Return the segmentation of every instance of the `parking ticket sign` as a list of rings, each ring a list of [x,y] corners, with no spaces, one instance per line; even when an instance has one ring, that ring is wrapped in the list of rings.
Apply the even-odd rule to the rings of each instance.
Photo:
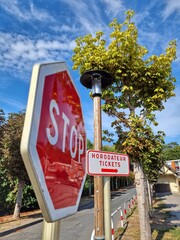
[[[87,172],[88,174],[93,176],[97,175],[102,176],[129,176],[130,170],[130,164],[128,155],[124,154],[120,154],[112,152],[99,151],[93,150],[89,150],[87,153]]]

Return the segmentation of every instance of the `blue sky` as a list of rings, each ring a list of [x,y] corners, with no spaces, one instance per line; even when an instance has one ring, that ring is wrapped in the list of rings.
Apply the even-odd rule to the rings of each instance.
[[[97,31],[102,30],[107,36],[110,30],[108,24],[116,17],[120,21],[124,21],[124,12],[129,9],[133,9],[136,14],[134,18],[139,31],[139,43],[148,48],[150,54],[158,54],[163,53],[170,40],[177,39],[177,59],[173,64],[173,74],[176,78],[176,97],[170,99],[165,105],[165,110],[157,114],[157,120],[159,123],[158,129],[166,132],[166,143],[173,141],[180,143],[180,44],[180,1],[176,0],[82,0],[0,0],[0,102],[0,106],[6,113],[19,111],[26,108],[32,68],[35,63],[62,61],[66,62],[70,71],[81,98],[86,126],[87,134],[87,138],[93,141],[93,105],[92,101],[89,97],[89,92],[81,85],[79,80],[80,76],[77,71],[73,71],[71,59],[72,55],[72,50],[75,46],[75,39],[88,33],[94,34]],[[110,128],[111,119],[103,114],[103,119],[102,124],[104,129]]]

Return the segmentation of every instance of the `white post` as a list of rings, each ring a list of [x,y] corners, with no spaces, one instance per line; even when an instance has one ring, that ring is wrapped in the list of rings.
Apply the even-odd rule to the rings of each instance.
[[[115,233],[114,229],[113,216],[111,216],[111,232],[112,238],[110,239],[114,240],[114,233]]]
[[[94,240],[95,233],[95,229],[93,229],[91,236],[91,240]]]
[[[54,221],[56,222],[49,223],[44,220],[43,225],[43,231],[42,240],[60,240],[60,220],[58,221]]]
[[[105,240],[110,240],[112,239],[111,234],[112,236],[111,229],[111,209],[110,205],[111,207],[110,201],[111,197],[110,190],[110,177],[104,177],[104,218],[105,234]]]
[[[126,203],[127,202],[124,202],[124,219],[126,220],[127,219],[126,214],[127,216]]]
[[[121,207],[119,207],[120,213],[120,219],[121,227],[123,227],[124,226],[123,221],[123,213]]]

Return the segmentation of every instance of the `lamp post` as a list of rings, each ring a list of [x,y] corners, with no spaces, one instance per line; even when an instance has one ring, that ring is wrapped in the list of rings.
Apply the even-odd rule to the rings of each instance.
[[[103,181],[103,176],[94,176],[94,207],[95,235],[94,239],[102,240],[106,239],[107,240],[111,240],[111,232],[110,211],[110,177],[104,177],[104,184]],[[87,88],[92,89],[92,93],[94,106],[94,150],[102,150],[102,130],[101,107],[101,102],[102,90],[111,84],[113,80],[111,75],[107,72],[103,70],[91,70],[86,72],[81,76],[80,80],[81,84]],[[104,224],[105,226],[105,232],[104,229]],[[103,192],[104,189],[104,194]],[[103,198],[104,195],[104,200]]]

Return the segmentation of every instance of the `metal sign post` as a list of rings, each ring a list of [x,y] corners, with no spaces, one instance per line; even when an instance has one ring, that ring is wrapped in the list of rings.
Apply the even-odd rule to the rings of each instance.
[[[111,198],[110,189],[110,177],[106,176],[104,178],[104,208],[105,222],[104,220],[105,226],[105,234],[106,238],[104,239],[110,240],[112,239],[111,226],[111,207],[110,202]]]
[[[111,240],[111,220],[110,215],[111,217],[110,198],[110,176],[128,176],[129,174],[129,159],[128,155],[111,152],[100,151],[94,150],[88,150],[87,155],[87,171],[89,175],[96,176],[104,176],[104,208],[105,238],[107,240]]]
[[[94,150],[101,150],[102,146],[102,130],[101,109],[101,97],[102,93],[101,89],[106,87],[112,83],[112,78],[110,74],[102,70],[91,70],[93,71],[88,71],[82,75],[80,80],[82,84],[83,85],[88,88],[92,88],[92,92],[94,105]],[[106,197],[105,196],[103,200],[103,178],[102,176],[95,176],[94,179],[94,203],[95,225],[95,235],[94,239],[102,240],[106,239],[107,240],[111,239],[105,236],[104,235],[104,224],[109,230],[110,231],[111,226],[107,226],[106,221],[107,223],[106,219],[110,219],[110,215],[108,211],[108,215],[108,217],[106,214],[105,218],[105,223],[104,220],[104,205],[103,203]],[[106,191],[107,187],[106,186],[105,191]],[[110,188],[108,191],[110,192]],[[107,211],[105,211],[105,213],[107,213]],[[109,197],[109,192],[108,195]]]

